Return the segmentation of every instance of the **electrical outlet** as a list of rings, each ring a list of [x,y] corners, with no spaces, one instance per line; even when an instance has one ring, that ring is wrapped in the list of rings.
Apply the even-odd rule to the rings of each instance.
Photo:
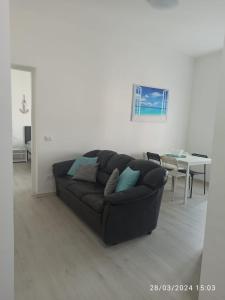
[[[52,137],[50,136],[44,136],[44,141],[49,142],[51,142],[52,141]]]

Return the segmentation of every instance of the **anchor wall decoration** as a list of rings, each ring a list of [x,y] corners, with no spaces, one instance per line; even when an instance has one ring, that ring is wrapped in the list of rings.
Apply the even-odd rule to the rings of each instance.
[[[29,112],[29,109],[27,107],[27,102],[25,98],[25,95],[23,95],[23,99],[21,103],[22,104],[22,108],[19,109],[21,113],[25,114]]]

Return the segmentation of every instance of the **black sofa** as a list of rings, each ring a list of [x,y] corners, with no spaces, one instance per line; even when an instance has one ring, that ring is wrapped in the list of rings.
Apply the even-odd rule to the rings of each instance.
[[[97,175],[97,183],[92,183],[72,180],[71,176],[67,176],[67,172],[75,160],[73,160],[57,163],[53,165],[53,173],[55,178],[57,195],[82,219],[96,232],[97,232],[106,244],[111,245],[143,235],[151,233],[156,227],[164,186],[167,180],[167,171],[157,164],[150,161],[138,160],[126,155],[107,150],[95,150],[85,154],[86,157],[98,157],[99,168]],[[140,170],[141,174],[138,182],[136,186],[125,191],[114,193],[109,196],[103,197],[104,187],[110,175],[115,168],[119,168],[120,173],[128,166],[135,170]]]

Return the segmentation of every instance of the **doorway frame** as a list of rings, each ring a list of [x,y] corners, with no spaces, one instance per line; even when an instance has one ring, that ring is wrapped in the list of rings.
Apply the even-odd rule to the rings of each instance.
[[[37,150],[36,135],[37,137],[36,130],[37,126],[36,125],[36,94],[35,89],[36,75],[36,68],[34,67],[15,64],[11,64],[11,70],[16,70],[30,72],[31,74],[31,91],[32,99],[31,104],[32,102],[31,111],[31,134],[32,140],[31,138],[32,150],[31,168],[32,186],[32,195],[37,195],[38,181],[38,167]]]

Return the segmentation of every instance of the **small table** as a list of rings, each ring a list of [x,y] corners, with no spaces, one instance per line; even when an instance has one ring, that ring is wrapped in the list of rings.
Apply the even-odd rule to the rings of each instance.
[[[186,170],[185,190],[184,200],[184,204],[186,204],[187,203],[188,193],[189,180],[190,172],[190,168],[191,166],[204,165],[208,165],[212,163],[212,159],[208,158],[204,158],[190,155],[191,154],[185,154],[185,157],[174,157],[178,162],[180,166],[184,167]]]
[[[18,147],[13,147],[13,162],[27,162],[27,150],[26,146],[16,146]]]

